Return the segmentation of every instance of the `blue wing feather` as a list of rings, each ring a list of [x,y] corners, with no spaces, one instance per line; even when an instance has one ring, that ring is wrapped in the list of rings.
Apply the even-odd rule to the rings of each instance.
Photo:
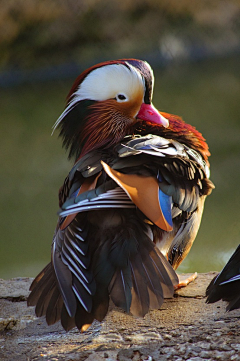
[[[166,220],[171,227],[173,227],[172,214],[172,197],[167,195],[159,189],[159,203],[163,214]]]

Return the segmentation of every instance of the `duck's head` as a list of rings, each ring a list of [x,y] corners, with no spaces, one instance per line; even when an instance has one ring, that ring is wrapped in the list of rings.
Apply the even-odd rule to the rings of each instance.
[[[130,59],[111,61],[98,64],[84,71],[76,80],[68,95],[66,108],[56,122],[53,129],[60,128],[60,134],[63,138],[63,143],[66,148],[70,148],[69,157],[74,156],[77,158],[91,150],[102,147],[108,147],[116,143],[120,140],[127,134],[127,130],[139,119],[166,127],[168,126],[168,120],[162,116],[152,104],[152,97],[154,81],[153,71],[148,63],[140,60]]]

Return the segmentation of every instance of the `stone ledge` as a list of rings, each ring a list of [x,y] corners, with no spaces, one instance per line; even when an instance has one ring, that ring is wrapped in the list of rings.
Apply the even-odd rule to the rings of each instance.
[[[97,361],[156,360],[194,361],[209,360],[240,360],[240,310],[236,310],[229,313],[225,312],[225,305],[222,301],[212,305],[205,304],[205,290],[210,281],[216,273],[212,272],[205,274],[199,274],[196,280],[188,286],[178,291],[173,299],[166,299],[161,309],[151,311],[143,318],[136,318],[112,308],[103,323],[95,322],[88,331],[82,334],[75,329],[67,333],[58,324],[48,327],[44,319],[37,319],[34,314],[34,309],[26,306],[26,298],[29,293],[28,289],[32,279],[26,278],[19,278],[8,280],[0,280],[0,360],[36,360]]]

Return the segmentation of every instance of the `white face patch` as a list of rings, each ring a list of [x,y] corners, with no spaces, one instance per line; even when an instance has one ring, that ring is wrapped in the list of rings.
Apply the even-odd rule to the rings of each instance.
[[[61,121],[68,113],[74,105],[80,101],[85,99],[97,101],[102,101],[114,98],[119,102],[125,102],[135,97],[133,96],[141,91],[144,97],[145,86],[145,82],[140,73],[132,66],[129,63],[127,68],[124,64],[109,64],[96,69],[89,73],[79,86],[75,93],[74,93],[70,102],[64,111],[53,126],[53,132]]]
[[[123,94],[126,98],[131,99],[133,95],[141,89],[144,93],[144,81],[139,72],[132,66],[128,64],[129,68],[122,64],[111,64],[96,69],[91,72],[83,81],[80,85],[79,89],[76,91],[75,96],[78,101],[81,100],[86,99],[98,101],[102,101],[113,98],[116,98],[118,94]]]

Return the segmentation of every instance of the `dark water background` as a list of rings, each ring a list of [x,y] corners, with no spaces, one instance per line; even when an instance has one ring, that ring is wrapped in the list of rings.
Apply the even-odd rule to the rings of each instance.
[[[51,127],[63,109],[65,99],[73,80],[48,83],[30,84],[9,89],[0,89],[0,157],[1,161],[0,174],[1,185],[0,200],[1,213],[0,222],[0,279],[20,276],[35,276],[50,259],[51,241],[57,218],[58,202],[58,190],[71,166],[56,134],[51,137]],[[207,200],[200,230],[190,253],[179,269],[184,272],[220,270],[240,241],[240,112],[240,56],[226,59],[210,60],[198,63],[173,65],[161,70],[155,70],[155,81],[154,105],[161,110],[182,116],[185,121],[195,126],[206,137],[211,153],[211,178],[217,187]]]

